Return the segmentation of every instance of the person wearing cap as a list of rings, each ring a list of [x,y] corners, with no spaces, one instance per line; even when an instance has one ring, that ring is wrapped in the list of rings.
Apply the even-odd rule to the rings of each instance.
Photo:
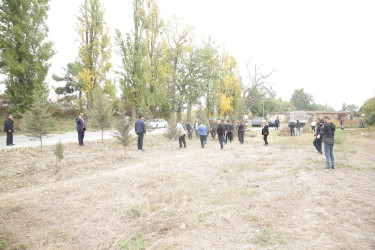
[[[138,136],[138,143],[137,141],[138,146],[138,150],[145,151],[143,148],[143,140],[144,136],[146,133],[146,125],[144,121],[144,117],[143,115],[139,115],[139,119],[135,122],[135,131]]]

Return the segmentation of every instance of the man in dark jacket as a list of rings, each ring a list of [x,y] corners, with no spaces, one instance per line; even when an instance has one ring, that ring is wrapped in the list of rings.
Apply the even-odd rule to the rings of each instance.
[[[231,121],[229,120],[228,120],[226,125],[227,131],[226,138],[227,142],[229,138],[230,143],[231,143],[233,139],[233,135],[234,127]]]
[[[185,123],[186,129],[188,132],[188,139],[191,140],[192,140],[193,127],[192,126],[187,120]]]
[[[262,132],[264,143],[265,141],[265,146],[269,145],[268,144],[268,142],[267,138],[269,134],[269,127],[267,123],[268,122],[264,122],[264,127],[262,128]]]
[[[135,122],[135,131],[138,136],[138,140],[137,144],[138,146],[138,150],[145,151],[143,148],[143,140],[144,136],[146,133],[146,125],[144,121],[144,117],[143,115],[139,115],[139,119]]]
[[[291,136],[295,136],[296,135],[295,132],[294,127],[295,129],[295,123],[294,122],[290,122],[288,126],[289,126],[290,130]]]
[[[278,116],[275,121],[275,130],[279,130],[279,126],[280,122]]]
[[[221,124],[223,128],[223,140],[226,145],[227,143],[226,137],[227,131],[227,123],[226,125],[225,120],[221,120]]]
[[[295,135],[297,136],[297,133],[300,137],[300,134],[301,124],[299,120],[297,120],[296,127],[296,131]]]
[[[13,140],[14,126],[13,128],[14,119],[12,115],[10,114],[8,114],[6,121],[5,119],[4,128],[4,133],[5,131],[7,135],[6,144],[8,146],[12,146],[16,144],[13,144]]]
[[[318,119],[317,118],[316,125],[316,137],[314,141],[313,140],[313,144],[319,153],[322,154],[322,147],[323,129],[323,121],[321,121]]]
[[[334,140],[335,126],[330,120],[330,117],[326,116],[324,118],[323,137],[324,146],[326,161],[326,169],[330,169],[330,168],[334,169],[335,165],[334,163],[335,159],[333,153]]]
[[[83,113],[80,113],[79,117],[76,118],[77,128],[78,136],[79,146],[84,146],[84,141],[83,143],[85,131],[86,129],[85,122],[83,117]]]
[[[217,123],[218,124],[217,129],[217,133],[219,140],[220,145],[220,149],[223,149],[224,137],[224,130],[223,123],[222,125],[220,120],[218,120]]]
[[[245,143],[244,142],[244,140],[245,126],[242,121],[243,120],[238,120],[237,128],[238,132],[238,138],[241,144]]]

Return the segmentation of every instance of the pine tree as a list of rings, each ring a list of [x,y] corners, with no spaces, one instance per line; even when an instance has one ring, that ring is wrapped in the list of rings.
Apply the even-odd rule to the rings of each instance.
[[[175,137],[177,136],[176,121],[174,117],[172,116],[170,120],[169,119],[167,128],[163,134],[163,136],[170,140],[175,139],[176,139]]]
[[[121,119],[119,119],[116,123],[116,130],[114,134],[114,136],[117,140],[117,142],[123,146],[125,151],[125,159],[126,157],[126,149],[129,145],[131,141],[132,137],[130,133],[129,132],[131,131],[131,127],[129,126],[129,122]]]
[[[41,145],[41,151],[43,144],[43,137],[44,137],[51,133],[51,132],[55,126],[55,124],[50,112],[48,111],[47,107],[43,104],[42,99],[40,91],[39,93],[35,93],[33,98],[34,102],[31,107],[29,111],[27,111],[23,118],[25,123],[24,130],[33,138],[40,141]]]
[[[48,61],[53,55],[52,42],[47,42],[46,39],[48,35],[48,28],[45,22],[47,18],[47,12],[49,9],[49,0],[1,0],[0,4],[0,62],[1,68],[6,77],[5,83],[13,113],[18,116],[28,110],[33,101],[33,94],[35,90],[47,92],[45,80],[50,65]]]
[[[104,130],[110,128],[111,124],[111,120],[113,116],[112,105],[108,97],[106,96],[105,95],[100,87],[96,87],[93,95],[94,99],[92,108],[89,112],[89,116],[91,119],[92,126],[97,129],[100,129],[102,134],[102,142],[104,141],[104,137],[103,136]]]

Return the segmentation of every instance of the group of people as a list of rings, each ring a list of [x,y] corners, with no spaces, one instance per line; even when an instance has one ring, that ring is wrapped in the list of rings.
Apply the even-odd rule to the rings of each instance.
[[[193,132],[195,132],[196,138],[199,138],[201,143],[201,147],[204,148],[207,142],[207,138],[211,133],[212,139],[216,139],[217,134],[219,141],[221,150],[228,141],[231,143],[234,139],[234,130],[235,128],[231,120],[227,120],[227,122],[224,120],[213,121],[215,120],[209,120],[208,127],[201,121],[197,119],[192,126],[189,122],[176,122],[177,135],[179,136],[180,149],[183,143],[185,148],[186,146],[185,134],[188,133],[188,139],[192,140],[193,136]],[[241,144],[245,143],[244,142],[245,125],[242,120],[238,120],[236,127],[238,138]]]
[[[301,126],[302,126],[299,120],[297,120],[296,123],[292,122],[289,123],[288,127],[290,128],[290,132],[291,136],[297,136],[297,133],[300,137],[301,133]]]

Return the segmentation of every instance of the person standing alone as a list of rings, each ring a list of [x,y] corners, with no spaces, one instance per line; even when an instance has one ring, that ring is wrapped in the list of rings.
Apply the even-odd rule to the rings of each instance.
[[[76,118],[77,127],[78,137],[79,146],[84,146],[84,141],[83,143],[84,137],[84,136],[86,128],[84,119],[83,114],[84,113],[80,113],[79,117]]]
[[[145,151],[143,148],[143,140],[144,136],[146,133],[146,125],[144,121],[144,117],[143,115],[139,115],[139,119],[135,122],[135,131],[138,136],[137,144],[138,146],[138,150]]]
[[[4,123],[4,133],[5,131],[7,135],[6,144],[8,146],[12,146],[16,144],[13,144],[13,138],[14,128],[13,123],[14,125],[14,119],[12,115],[10,114],[8,114],[7,118]]]
[[[275,121],[275,130],[279,130],[279,126],[280,122],[278,116]]]
[[[269,134],[269,127],[267,123],[268,122],[264,122],[264,127],[262,128],[262,132],[264,143],[265,141],[265,146],[269,145],[268,144],[268,142],[267,138]]]
[[[334,165],[335,159],[333,153],[334,140],[335,126],[330,120],[330,117],[326,116],[324,118],[323,137],[324,146],[326,161],[326,169],[330,169],[330,168],[334,169],[335,165],[335,163]]]

